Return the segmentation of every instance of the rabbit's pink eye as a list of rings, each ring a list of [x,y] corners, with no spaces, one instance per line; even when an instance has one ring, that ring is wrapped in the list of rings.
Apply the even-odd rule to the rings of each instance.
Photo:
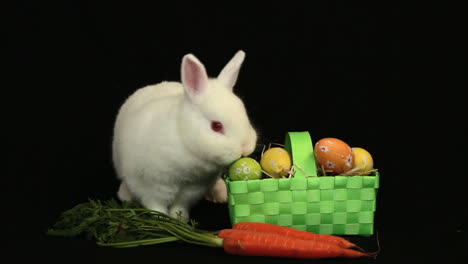
[[[223,134],[224,134],[223,124],[221,122],[217,121],[212,121],[211,123],[211,127],[213,131]]]

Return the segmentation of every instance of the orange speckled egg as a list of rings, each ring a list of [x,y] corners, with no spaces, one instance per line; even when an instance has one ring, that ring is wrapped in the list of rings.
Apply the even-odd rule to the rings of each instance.
[[[341,140],[334,138],[323,138],[316,143],[314,150],[317,162],[328,172],[330,171],[334,173],[339,174],[349,171],[353,167],[354,161],[354,155],[352,150],[348,144]]]

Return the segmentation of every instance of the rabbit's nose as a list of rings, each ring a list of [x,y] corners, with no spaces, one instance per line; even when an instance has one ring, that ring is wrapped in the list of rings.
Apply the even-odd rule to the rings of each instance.
[[[250,155],[252,152],[252,151],[248,144],[244,143],[241,147],[242,157],[246,157]]]
[[[241,142],[241,150],[242,156],[246,157],[250,155],[254,152],[256,146],[257,136],[255,130],[251,129],[250,133],[247,135],[243,142]]]
[[[246,145],[245,143],[241,145],[241,153],[242,157],[244,157],[248,156],[247,153],[247,143]]]

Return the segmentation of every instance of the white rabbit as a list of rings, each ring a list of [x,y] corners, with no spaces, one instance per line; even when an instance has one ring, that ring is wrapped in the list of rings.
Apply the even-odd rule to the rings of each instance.
[[[120,109],[115,122],[113,144],[113,160],[118,178],[122,181],[118,193],[119,200],[138,200],[144,207],[174,216],[181,212],[183,219],[188,219],[190,207],[206,194],[213,202],[227,202],[226,186],[220,176],[224,168],[242,156],[249,156],[254,150],[258,136],[250,123],[243,103],[232,91],[245,55],[244,51],[239,51],[224,68],[216,79],[209,79],[204,67],[196,57],[191,54],[185,55],[182,60],[181,73],[182,83],[174,82],[164,82],[139,89],[127,99]]]

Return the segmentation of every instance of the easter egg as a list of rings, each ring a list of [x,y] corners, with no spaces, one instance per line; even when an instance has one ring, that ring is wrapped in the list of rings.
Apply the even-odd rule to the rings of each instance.
[[[369,152],[366,150],[362,148],[357,147],[353,147],[352,150],[354,154],[354,164],[353,168],[359,168],[363,171],[367,171],[373,169],[373,159]]]
[[[289,154],[285,149],[277,147],[273,147],[275,148],[271,148],[264,152],[260,160],[260,164],[263,170],[270,176],[274,178],[281,178],[288,175],[291,168],[291,158]]]
[[[251,180],[260,179],[262,175],[261,167],[259,163],[255,160],[251,158],[246,157],[240,159],[236,161],[230,166],[228,174],[230,180],[233,181],[246,180],[244,181]]]
[[[332,172],[336,174],[340,174],[348,171],[353,168],[354,162],[354,155],[351,149],[348,144],[341,140],[334,138],[325,138],[318,141],[315,145],[314,150],[317,162],[328,172]]]

